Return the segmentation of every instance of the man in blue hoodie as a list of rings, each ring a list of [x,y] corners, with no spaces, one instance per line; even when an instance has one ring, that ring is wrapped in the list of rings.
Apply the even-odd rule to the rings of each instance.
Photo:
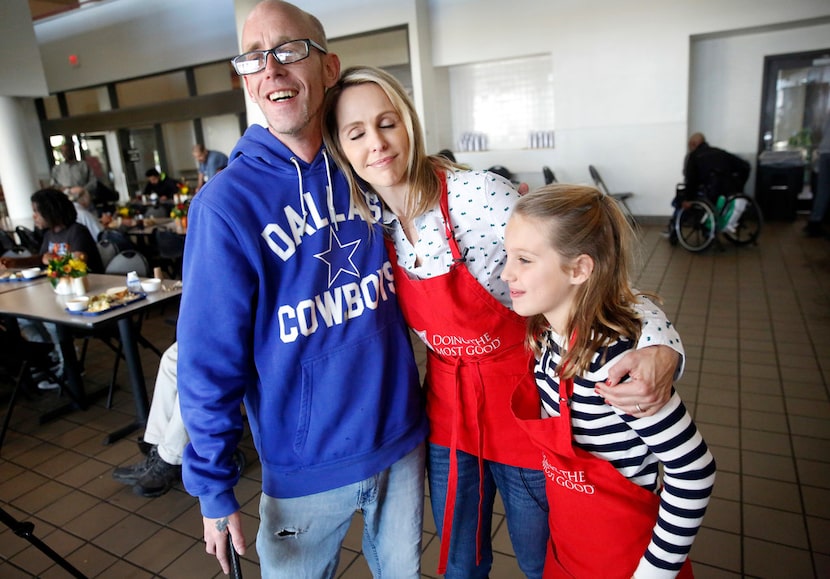
[[[183,275],[184,292],[178,325],[180,404],[191,441],[184,452],[183,479],[187,490],[200,500],[207,549],[228,573],[227,532],[240,553],[246,544],[234,488],[239,476],[232,455],[244,431],[240,405],[243,401],[262,467],[262,489],[257,547],[263,577],[332,577],[337,566],[340,547],[355,510],[364,513],[364,553],[374,576],[419,578],[424,486],[424,440],[428,430],[409,336],[397,305],[391,269],[379,227],[370,228],[351,205],[347,182],[322,148],[320,113],[325,91],[339,78],[339,58],[327,52],[325,32],[317,19],[290,4],[269,0],[256,5],[244,24],[241,55],[232,60],[250,96],[263,111],[268,127],[250,126],[233,151],[227,168],[206,184],[190,205]]]

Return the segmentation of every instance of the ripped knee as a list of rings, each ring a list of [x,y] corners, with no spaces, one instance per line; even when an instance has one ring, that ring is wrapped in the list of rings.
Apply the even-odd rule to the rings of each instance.
[[[300,529],[289,527],[287,527],[282,529],[275,533],[275,537],[282,539],[288,539],[294,537],[296,537],[300,535],[302,531]]]

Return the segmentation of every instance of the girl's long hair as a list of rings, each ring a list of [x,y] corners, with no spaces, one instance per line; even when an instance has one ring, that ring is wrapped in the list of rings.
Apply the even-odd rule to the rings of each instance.
[[[376,84],[385,93],[404,124],[410,145],[406,179],[409,185],[409,193],[406,205],[406,215],[401,217],[415,218],[438,204],[441,192],[440,171],[461,168],[443,156],[429,156],[426,152],[422,128],[413,104],[400,82],[382,69],[368,66],[358,66],[346,69],[336,84],[327,91],[323,107],[323,137],[326,148],[343,171],[349,185],[351,197],[360,215],[371,225],[375,219],[363,191],[371,191],[371,187],[361,179],[350,165],[341,146],[336,115],[336,106],[345,88],[370,83]]]
[[[576,185],[555,184],[543,187],[521,198],[514,208],[514,214],[533,220],[547,230],[549,243],[562,257],[566,267],[582,254],[589,256],[594,262],[593,270],[587,280],[577,288],[575,299],[566,328],[556,329],[574,340],[564,353],[558,372],[565,378],[584,373],[588,368],[595,353],[603,347],[622,337],[637,341],[641,331],[641,323],[633,307],[636,298],[629,285],[629,273],[634,235],[628,222],[615,201],[593,187]],[[528,319],[527,343],[538,356],[540,352],[540,339],[549,326],[543,315],[538,314]]]

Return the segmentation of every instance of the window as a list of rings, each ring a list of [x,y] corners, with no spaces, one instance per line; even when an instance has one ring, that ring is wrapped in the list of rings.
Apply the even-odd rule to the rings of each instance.
[[[476,133],[486,135],[487,149],[518,149],[541,145],[536,141],[531,145],[531,133],[552,132],[554,124],[553,87],[551,55],[540,55],[497,61],[454,66],[449,71],[452,114],[453,138],[459,150],[471,150],[461,144],[465,134]]]

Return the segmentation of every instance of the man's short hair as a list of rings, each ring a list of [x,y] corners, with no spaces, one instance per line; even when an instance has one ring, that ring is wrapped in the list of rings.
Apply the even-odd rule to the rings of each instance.
[[[145,173],[145,177],[160,177],[160,173],[154,168],[149,168]]]

